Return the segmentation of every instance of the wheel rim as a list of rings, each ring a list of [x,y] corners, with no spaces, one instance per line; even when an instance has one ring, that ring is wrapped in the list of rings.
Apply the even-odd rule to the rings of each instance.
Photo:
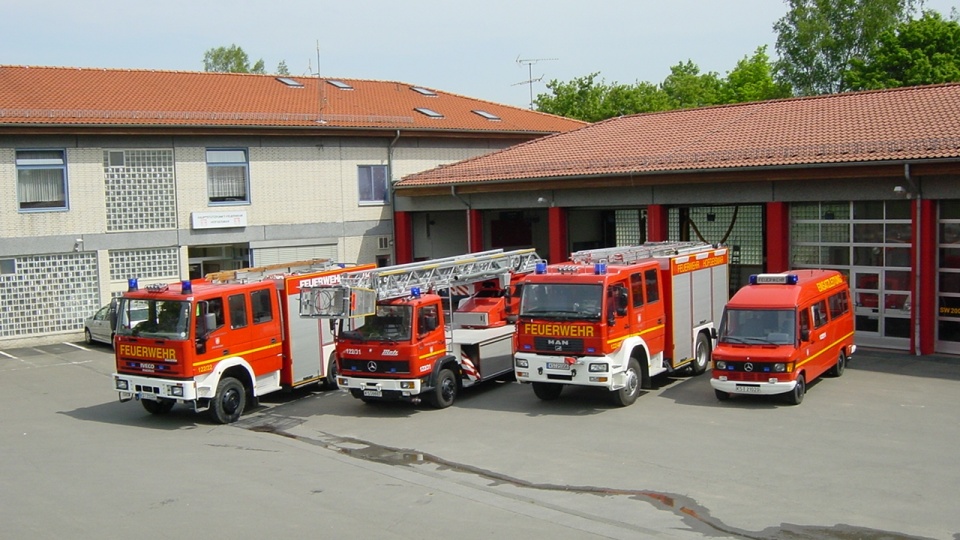
[[[702,341],[698,341],[696,359],[696,361],[698,368],[705,368],[707,363],[707,349]]]
[[[453,400],[455,396],[456,389],[454,380],[450,377],[445,377],[441,384],[441,395],[444,401],[447,402]]]
[[[842,352],[838,355],[837,368],[836,370],[838,375],[842,374],[845,368],[845,358]]]
[[[225,392],[221,401],[222,409],[228,414],[236,413],[239,408],[241,396],[238,390],[232,388]]]
[[[626,387],[625,387],[628,391],[628,395],[632,395],[636,393],[639,387],[639,381],[637,373],[634,369],[628,369],[626,373]]]

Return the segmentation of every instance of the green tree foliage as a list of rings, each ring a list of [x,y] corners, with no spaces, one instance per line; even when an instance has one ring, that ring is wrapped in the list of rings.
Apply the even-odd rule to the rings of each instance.
[[[285,61],[281,60],[278,64],[276,74],[279,75],[286,76],[290,75],[289,70]]]
[[[775,80],[774,67],[766,52],[766,45],[757,48],[753,56],[741,59],[733,70],[729,72],[725,80],[721,81],[719,96],[719,103],[734,103],[769,100],[791,97],[792,93],[789,84]]]
[[[938,12],[926,11],[921,18],[901,23],[895,30],[886,32],[880,36],[879,43],[867,59],[854,59],[847,79],[852,89],[876,89],[960,81],[960,23],[956,20],[944,20]]]
[[[553,94],[540,94],[534,101],[537,110],[550,113],[593,122],[617,116],[657,110],[665,110],[669,108],[669,98],[664,92],[654,85],[647,83],[639,83],[633,86],[615,83],[608,85],[602,81],[597,82],[598,72],[585,76],[576,78],[568,82],[553,80],[545,85]]]
[[[261,58],[252,66],[250,66],[248,55],[238,46],[233,44],[228,47],[219,47],[210,49],[204,53],[204,71],[211,72],[254,73],[261,74],[265,73],[264,62]]]
[[[777,36],[776,49],[780,58],[776,67],[781,80],[789,84],[797,95],[813,95],[843,92],[851,88],[845,77],[854,59],[866,57],[882,34],[892,29],[899,23],[907,20],[923,0],[785,0],[788,6],[788,13],[773,25]]]
[[[689,60],[685,63],[681,62],[670,68],[671,72],[662,82],[661,87],[672,102],[672,109],[689,108],[704,106],[718,103],[719,96],[722,83],[717,74],[712,72],[701,74],[698,66]]]

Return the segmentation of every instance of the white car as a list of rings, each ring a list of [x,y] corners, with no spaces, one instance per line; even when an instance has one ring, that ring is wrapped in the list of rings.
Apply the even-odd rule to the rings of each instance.
[[[91,344],[97,342],[112,345],[117,323],[117,302],[114,301],[109,304],[104,306],[84,321],[84,336],[86,344]],[[145,307],[141,310],[138,309],[131,312],[131,326],[132,326],[147,319],[147,311]]]

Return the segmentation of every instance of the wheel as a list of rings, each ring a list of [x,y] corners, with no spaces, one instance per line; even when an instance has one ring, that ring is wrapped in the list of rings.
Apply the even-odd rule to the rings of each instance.
[[[704,373],[710,361],[711,353],[710,342],[705,333],[700,333],[697,337],[695,347],[695,359],[691,366],[692,374],[697,375]]]
[[[335,355],[331,355],[329,362],[328,360],[327,373],[324,382],[324,387],[327,389],[334,390],[338,389],[337,379],[338,369]]]
[[[796,385],[792,391],[787,394],[787,402],[793,405],[798,405],[802,402],[805,392],[805,380],[803,375],[799,374],[797,378]]]
[[[429,403],[434,407],[440,409],[448,407],[455,401],[458,391],[458,384],[455,375],[450,369],[445,368],[440,370],[437,376],[436,384],[428,397]]]
[[[540,399],[545,401],[556,400],[561,394],[564,385],[560,384],[551,383],[533,382],[532,384],[535,395]]]
[[[726,401],[730,399],[730,394],[727,392],[719,390],[715,390],[715,394],[717,399],[721,401]]]
[[[175,400],[161,398],[157,400],[147,399],[140,400],[145,410],[150,413],[156,415],[160,415],[168,413],[172,409],[176,402]]]
[[[225,424],[233,423],[239,419],[244,409],[246,402],[246,393],[244,387],[237,379],[230,377],[224,377],[219,382],[216,393],[210,407],[210,414],[213,420],[220,423]]]
[[[639,395],[640,389],[641,371],[639,361],[635,358],[631,358],[628,363],[625,373],[625,386],[619,390],[612,391],[612,397],[615,404],[621,406],[628,406],[635,402]]]
[[[84,332],[84,340],[86,344],[91,345],[94,343],[91,333],[89,329],[85,329]]]
[[[830,374],[835,377],[840,377],[843,373],[845,369],[846,359],[844,354],[842,350],[841,350],[838,355],[837,361],[833,368],[831,369]]]

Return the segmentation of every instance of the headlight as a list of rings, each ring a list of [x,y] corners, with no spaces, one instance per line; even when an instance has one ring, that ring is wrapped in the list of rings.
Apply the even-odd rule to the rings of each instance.
[[[115,386],[117,390],[128,391],[129,389],[129,383],[127,380],[121,379],[117,378],[119,379],[115,379]]]
[[[176,386],[172,386],[169,388],[171,396],[172,395],[178,397],[183,397],[184,395],[184,390],[183,386],[177,385]]]
[[[529,367],[528,362],[528,360],[519,358],[515,358],[515,366],[521,368],[527,368]]]
[[[727,368],[727,364],[725,361],[721,360],[717,360],[716,362],[715,360],[715,369],[722,370],[726,370]]]
[[[605,372],[609,371],[609,365],[606,363],[590,363],[588,369],[589,372]]]
[[[403,389],[414,389],[415,387],[415,382],[413,381],[401,381],[400,384],[400,388]]]
[[[786,364],[784,363],[775,363],[773,367],[774,372],[782,373],[786,371]]]

